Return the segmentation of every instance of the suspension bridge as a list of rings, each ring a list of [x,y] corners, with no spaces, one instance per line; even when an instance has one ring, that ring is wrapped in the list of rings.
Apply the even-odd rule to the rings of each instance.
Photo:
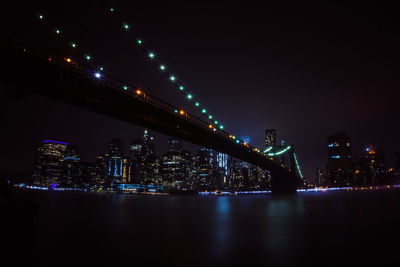
[[[130,31],[131,26],[124,22],[116,13],[114,7],[107,7],[107,10],[129,37],[133,39],[149,61],[149,64],[154,64],[164,77],[176,87],[178,93],[182,95],[198,112],[190,112],[168,102],[144,89],[118,79],[103,72],[104,67],[99,64],[87,53],[78,58],[69,57],[67,53],[46,47],[38,40],[33,40],[20,33],[3,28],[1,37],[0,50],[2,54],[0,78],[7,88],[7,92],[17,97],[26,97],[30,95],[38,95],[56,100],[154,130],[158,132],[224,153],[269,171],[271,175],[271,189],[273,193],[295,193],[298,185],[303,185],[303,176],[295,153],[293,145],[280,148],[269,147],[264,150],[256,147],[246,142],[235,135],[225,130],[225,126],[212,115],[186,88],[174,75],[166,73],[166,65],[159,62],[155,53],[144,47],[143,40]],[[288,168],[281,164],[277,158],[283,154],[288,154],[294,167]],[[36,13],[36,19],[45,23],[46,19],[41,13]],[[53,27],[53,34],[62,36],[62,29]],[[69,42],[71,49],[78,49],[78,42]]]

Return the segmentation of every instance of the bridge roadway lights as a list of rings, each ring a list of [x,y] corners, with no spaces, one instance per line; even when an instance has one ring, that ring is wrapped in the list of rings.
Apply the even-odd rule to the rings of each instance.
[[[0,35],[0,51],[2,55],[2,61],[0,61],[0,80],[12,91],[21,91],[20,96],[39,95],[56,100],[120,120],[147,128],[183,140],[224,153],[270,171],[272,180],[271,191],[275,194],[287,194],[296,192],[296,176],[279,165],[256,152],[249,151],[247,146],[239,146],[230,139],[214,133],[206,126],[195,123],[181,116],[166,110],[156,105],[135,97],[129,97],[124,90],[119,91],[100,83],[95,83],[85,74],[73,71],[71,66],[60,65],[38,57],[30,53],[26,53],[17,47],[10,46],[7,41],[3,43]]]

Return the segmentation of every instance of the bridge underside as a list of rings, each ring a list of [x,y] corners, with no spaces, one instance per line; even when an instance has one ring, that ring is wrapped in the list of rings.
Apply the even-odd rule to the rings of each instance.
[[[202,146],[207,147],[253,164],[271,172],[273,193],[294,193],[299,180],[295,173],[283,168],[276,163],[255,152],[244,146],[238,145],[231,140],[215,133],[209,129],[196,124],[177,114],[172,113],[144,101],[137,97],[130,97],[124,92],[116,90],[103,83],[95,83],[92,78],[86,77],[67,68],[54,64],[27,52],[20,48],[1,42],[0,79],[6,86],[11,94],[22,97],[37,95],[53,99],[137,125]]]

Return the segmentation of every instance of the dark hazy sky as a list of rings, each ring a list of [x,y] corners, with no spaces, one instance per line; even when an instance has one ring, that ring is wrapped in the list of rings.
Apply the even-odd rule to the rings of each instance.
[[[227,130],[239,136],[250,138],[250,143],[264,147],[264,132],[266,128],[277,128],[278,138],[293,144],[307,176],[313,176],[317,167],[324,168],[327,160],[326,136],[345,131],[352,139],[354,156],[360,156],[363,145],[374,144],[385,150],[388,161],[392,156],[392,150],[400,145],[399,107],[399,20],[394,6],[379,4],[335,4],[325,1],[319,4],[301,4],[266,2],[260,6],[247,1],[239,3],[222,2],[188,1],[184,3],[147,1],[139,4],[134,1],[116,1],[113,5],[158,57],[225,126]],[[87,52],[106,68],[107,72],[149,90],[175,104],[185,106],[185,100],[159,74],[110,16],[104,6],[95,1],[72,1],[47,4],[39,1],[28,5],[6,6],[0,22],[72,57]],[[37,97],[15,100],[1,94],[1,134],[0,144],[1,170],[31,171],[35,148],[45,139],[51,138],[79,145],[83,160],[92,161],[97,154],[105,152],[107,143],[114,137],[121,137],[126,144],[141,136],[143,128],[80,109]],[[59,26],[63,31],[63,38],[55,38],[51,31],[34,18],[37,11],[44,13],[49,25]],[[153,132],[158,142],[157,149],[160,154],[166,150],[166,137]],[[72,39],[79,43],[79,54],[73,54],[67,44]],[[192,150],[196,147],[185,144]]]

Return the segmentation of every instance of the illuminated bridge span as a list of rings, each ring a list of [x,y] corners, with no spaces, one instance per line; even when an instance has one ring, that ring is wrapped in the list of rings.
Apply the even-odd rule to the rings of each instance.
[[[103,67],[89,63],[92,59],[89,55],[85,55],[85,61],[67,57],[61,53],[45,48],[40,44],[21,35],[4,31],[1,40],[0,47],[2,54],[0,78],[12,94],[23,97],[35,94],[54,99],[118,119],[124,121],[138,125],[202,146],[207,147],[258,166],[271,172],[271,189],[273,193],[295,193],[297,185],[302,184],[302,176],[298,162],[291,145],[280,151],[272,153],[269,149],[263,151],[245,142],[234,135],[224,130],[224,126],[219,122],[203,107],[196,101],[192,101],[193,97],[192,93],[186,93],[185,97],[199,109],[205,120],[165,101],[160,98],[134,86],[102,72]],[[284,168],[274,156],[291,151],[296,164],[298,175],[294,169]],[[155,54],[145,49],[143,50],[151,60],[155,60]],[[171,82],[176,82],[176,77],[172,75],[166,75]],[[126,31],[130,28],[127,24],[121,24]],[[180,92],[184,91],[183,85],[177,85]],[[55,34],[61,34],[60,29],[55,29]],[[161,71],[165,70],[165,65],[160,64]],[[142,44],[142,39],[136,39],[138,44]],[[76,47],[77,43],[71,43],[72,48]],[[38,19],[42,20],[44,16],[40,15]]]

